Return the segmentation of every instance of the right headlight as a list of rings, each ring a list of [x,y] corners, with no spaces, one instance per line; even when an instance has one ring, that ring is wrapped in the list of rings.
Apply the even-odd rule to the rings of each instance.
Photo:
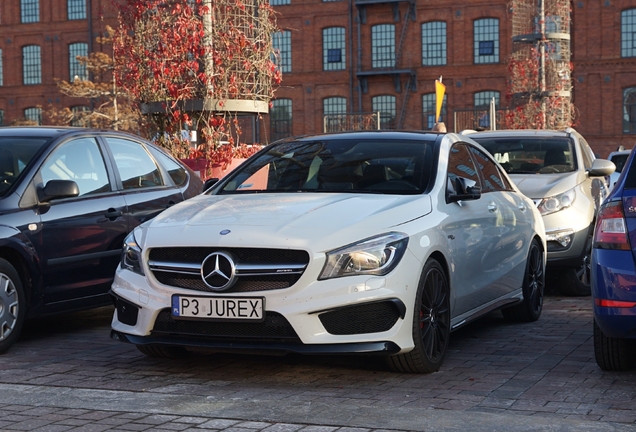
[[[144,275],[142,263],[142,250],[135,237],[135,231],[133,230],[124,240],[122,256],[120,262],[122,269],[126,269],[138,274]]]
[[[395,268],[403,256],[408,243],[408,237],[405,233],[392,232],[363,240],[345,247],[327,252],[327,260],[321,273],[319,279],[322,280],[340,277],[360,275],[386,275]]]
[[[538,206],[538,210],[542,215],[546,215],[557,212],[566,208],[570,207],[573,203],[575,199],[575,188],[568,191],[558,195],[542,199]]]

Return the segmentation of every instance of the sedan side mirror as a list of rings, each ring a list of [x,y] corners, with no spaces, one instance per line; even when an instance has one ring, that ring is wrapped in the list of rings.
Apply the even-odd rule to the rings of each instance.
[[[214,185],[219,181],[219,178],[209,178],[204,182],[203,189],[204,192]]]
[[[616,167],[614,163],[608,160],[602,159],[595,159],[592,164],[592,166],[588,173],[589,176],[592,177],[609,176],[615,171]]]
[[[51,180],[43,187],[38,188],[38,198],[40,202],[47,202],[51,200],[64,198],[75,197],[79,195],[79,188],[76,182],[69,180]]]
[[[468,200],[478,200],[481,196],[481,188],[474,183],[474,181],[461,177],[457,177],[453,182],[454,183],[454,187],[450,189],[447,195],[447,202],[454,202]],[[472,186],[468,186],[469,182],[474,184]]]

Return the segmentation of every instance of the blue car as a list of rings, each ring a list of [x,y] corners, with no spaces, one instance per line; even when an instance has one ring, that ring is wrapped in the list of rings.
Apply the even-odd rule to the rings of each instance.
[[[592,254],[591,282],[594,318],[594,347],[596,362],[602,369],[610,371],[621,371],[636,368],[636,162],[632,151],[613,190],[603,203],[597,216]]]

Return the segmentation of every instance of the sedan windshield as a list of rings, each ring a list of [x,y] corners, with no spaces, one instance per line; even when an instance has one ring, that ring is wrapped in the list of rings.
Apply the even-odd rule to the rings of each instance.
[[[0,196],[4,196],[22,173],[29,165],[32,161],[34,157],[46,142],[49,138],[41,137],[0,137]]]
[[[509,174],[549,174],[571,172],[576,170],[576,159],[572,141],[566,138],[555,138],[517,137],[485,138],[472,137],[489,151]]]
[[[285,142],[273,145],[255,157],[224,181],[217,193],[296,192],[325,192],[419,194],[426,190],[433,168],[437,165],[433,160],[432,141],[373,139],[343,139],[339,140]]]

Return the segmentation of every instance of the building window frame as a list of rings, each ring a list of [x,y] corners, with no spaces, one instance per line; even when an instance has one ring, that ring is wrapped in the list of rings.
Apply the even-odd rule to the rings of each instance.
[[[396,56],[395,47],[395,25],[391,24],[380,24],[372,26],[371,30],[371,46],[372,68],[391,68],[395,67]]]
[[[271,140],[273,141],[291,136],[293,131],[292,124],[293,119],[292,100],[288,98],[272,99],[272,107],[270,111],[270,120]]]
[[[346,69],[346,52],[345,31],[345,27],[330,27],[322,29],[323,45],[323,70],[327,71],[334,70],[342,70]]]
[[[2,86],[4,85],[3,78],[3,51],[0,47],[0,86]]]
[[[272,37],[273,48],[275,53],[273,61],[282,73],[289,73],[292,71],[292,67],[291,60],[292,62],[291,41],[291,32],[287,30],[283,30],[273,34]]]
[[[86,19],[87,15],[86,0],[67,0],[67,16],[68,20],[79,20]]]
[[[41,64],[41,47],[38,45],[29,45],[22,47],[23,73],[23,85],[36,85],[42,83]]]
[[[478,64],[499,63],[499,41],[500,37],[499,32],[499,18],[483,18],[475,20],[473,24],[474,32],[474,63]]]
[[[422,48],[422,66],[432,66],[447,65],[447,24],[443,21],[432,21],[421,24]]]
[[[25,108],[23,112],[24,114],[24,118],[31,121],[35,122],[38,126],[42,124],[42,109],[38,107],[28,107],[30,108]]]
[[[372,109],[374,113],[379,111],[380,115],[380,129],[387,130],[395,129],[396,125],[396,97],[392,95],[379,95],[372,98]]]
[[[422,95],[422,111],[423,115],[422,120],[422,130],[431,130],[436,122],[435,116],[436,114],[436,104],[437,98],[435,93],[430,93]],[[442,107],[440,115],[440,122],[445,122],[447,114],[447,94],[444,94],[443,98]]]
[[[493,97],[495,98],[495,107],[500,107],[501,92],[494,90],[485,90],[483,91],[475,92],[473,96],[475,113],[478,117],[477,121],[480,128],[489,129],[491,128],[490,119],[490,104]]]
[[[636,134],[636,87],[628,87],[623,90],[623,134]]]
[[[628,57],[636,57],[636,8],[623,10],[621,13],[621,57],[625,58]]]
[[[273,6],[289,5],[291,4],[291,0],[270,0],[270,5]]]
[[[20,0],[20,9],[21,23],[34,23],[40,21],[40,4],[39,0]]]
[[[77,59],[78,56],[88,57],[88,44],[83,42],[78,42],[76,43],[72,43],[68,45],[69,53],[69,77],[70,82],[74,82],[76,76],[80,81],[84,81],[88,79],[88,72],[85,64],[84,64]]]

